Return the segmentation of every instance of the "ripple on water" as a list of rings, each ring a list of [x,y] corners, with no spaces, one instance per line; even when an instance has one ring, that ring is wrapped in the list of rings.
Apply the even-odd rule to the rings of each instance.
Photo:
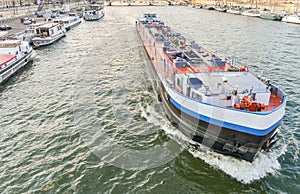
[[[1,107],[0,164],[0,192],[7,193],[122,193],[126,192],[137,193],[194,193],[253,192],[296,193],[299,189],[299,131],[299,71],[297,66],[299,62],[299,48],[297,44],[299,37],[299,26],[244,17],[178,6],[174,7],[164,6],[132,7],[106,7],[106,16],[98,22],[85,22],[68,32],[67,37],[52,45],[36,50],[37,56],[33,63],[15,76],[0,88]],[[151,79],[145,67],[150,64],[149,60],[143,49],[134,25],[136,18],[149,11],[158,13],[166,23],[206,47],[228,57],[236,57],[244,64],[249,64],[251,70],[258,73],[262,70],[265,76],[272,78],[272,82],[283,88],[289,95],[287,106],[287,112],[280,130],[278,143],[270,153],[260,153],[257,160],[252,164],[215,153],[204,148],[187,139],[170,124],[163,114],[154,92],[151,87]],[[171,160],[150,168],[146,162],[162,159],[168,153],[163,151],[159,154],[145,159],[144,163],[134,160],[136,156],[129,150],[141,150],[147,153],[147,148],[154,148],[173,140],[172,148],[180,148],[180,152]],[[101,157],[88,146],[99,142],[96,149],[108,154]],[[113,165],[120,156],[132,157],[117,164]],[[125,165],[139,167],[139,169],[125,169]],[[128,149],[120,151],[115,149],[116,145]],[[93,137],[86,141],[84,134]]]

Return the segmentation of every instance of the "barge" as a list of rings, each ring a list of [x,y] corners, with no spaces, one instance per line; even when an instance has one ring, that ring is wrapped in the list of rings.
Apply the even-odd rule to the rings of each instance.
[[[277,86],[269,80],[264,78],[260,75],[256,76],[250,72],[248,66],[239,65],[234,59],[226,59],[221,57],[198,44],[194,40],[190,40],[183,36],[179,33],[174,31],[156,16],[155,13],[145,14],[143,18],[138,18],[136,22],[136,28],[146,51],[152,63],[150,69],[155,80],[154,88],[157,93],[159,101],[161,101],[167,118],[187,137],[220,153],[243,159],[252,163],[259,151],[264,150],[268,151],[276,141],[276,135],[285,113],[285,108],[287,100],[287,95]]]

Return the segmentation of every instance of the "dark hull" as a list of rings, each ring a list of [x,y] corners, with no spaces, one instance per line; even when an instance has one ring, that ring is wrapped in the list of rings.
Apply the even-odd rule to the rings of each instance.
[[[185,135],[195,141],[206,146],[215,150],[216,151],[226,155],[230,155],[236,157],[252,162],[254,160],[255,156],[259,150],[263,147],[265,143],[271,136],[274,133],[272,132],[263,137],[256,136],[235,131],[209,123],[199,120],[183,112],[173,105],[167,97],[165,99],[166,95],[162,95],[164,106],[165,111],[172,123],[174,125]]]

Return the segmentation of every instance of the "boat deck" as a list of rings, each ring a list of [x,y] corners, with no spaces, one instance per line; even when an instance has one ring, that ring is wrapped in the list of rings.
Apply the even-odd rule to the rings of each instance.
[[[200,45],[196,44],[194,40],[190,40],[178,33],[173,31],[158,19],[150,17],[146,18],[142,22],[154,40],[148,47],[148,51],[152,57],[151,58],[157,70],[177,92],[197,100],[194,96],[202,95],[201,100],[206,103],[229,108],[233,107],[239,109],[253,111],[259,111],[266,112],[278,107],[282,104],[283,98],[281,94],[272,93],[272,89],[270,83],[265,80],[258,78],[248,71],[248,66],[235,63],[235,59],[230,60],[219,56]],[[156,48],[163,48],[162,56],[156,56]],[[193,88],[192,79],[200,85]],[[159,65],[163,57],[165,60],[162,65]],[[247,102],[246,107],[245,105],[245,99]]]
[[[266,111],[264,112],[270,111],[276,108],[282,104],[282,100],[277,96],[273,94],[271,94],[270,97],[269,105],[264,108],[266,109],[262,110],[263,112]]]

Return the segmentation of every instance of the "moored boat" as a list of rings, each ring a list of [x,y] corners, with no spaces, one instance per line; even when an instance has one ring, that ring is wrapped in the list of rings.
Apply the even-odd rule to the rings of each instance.
[[[258,9],[258,4],[257,0],[255,2],[256,5],[254,10],[252,7],[253,0],[252,2],[251,0],[251,9],[244,10],[241,14],[241,15],[251,17],[260,17],[261,14],[259,10]]]
[[[261,13],[260,18],[268,20],[279,21],[281,21],[283,17],[284,16],[276,13],[265,13],[263,14],[262,15]]]
[[[247,10],[241,13],[241,15],[251,17],[260,17],[261,14],[260,11],[259,11],[256,9],[251,9]]]
[[[267,9],[264,9],[264,12],[263,10],[260,17],[261,19],[270,20],[277,21],[281,21],[283,17],[285,14],[283,11],[280,15],[280,13],[276,13],[275,11],[276,9],[276,5],[277,5],[274,1],[273,4],[270,0],[270,4],[269,6],[273,8],[271,11]]]
[[[1,41],[0,42],[0,83],[4,82],[6,80],[29,62],[32,57],[34,52],[32,48],[27,41],[13,40],[3,40]]]
[[[98,20],[104,16],[104,10],[102,5],[92,4],[88,7],[87,6],[85,13],[84,11],[84,16],[83,16],[85,21],[94,21]]]
[[[152,62],[150,69],[154,77],[157,82],[154,87],[163,106],[167,117],[182,133],[193,140],[202,144],[218,152],[236,157],[252,162],[259,151],[263,149],[268,151],[276,141],[276,135],[280,124],[284,116],[287,96],[279,87],[267,80],[258,76],[253,75],[246,66],[239,65],[233,60],[224,59],[208,50],[202,46],[174,31],[157,17],[156,14],[144,14],[143,18],[137,19],[136,23],[136,27],[146,50]]]
[[[81,22],[81,20],[79,16],[75,15],[73,16],[66,16],[57,18],[52,21],[55,23],[59,23],[64,26],[64,27],[67,31],[76,26],[80,24]]]
[[[16,38],[17,38],[22,41],[26,41],[30,43],[30,44],[34,43],[32,42],[32,38],[37,34],[37,27],[42,25],[46,23],[44,22],[39,22],[41,23],[36,23],[28,25],[24,32],[22,33],[17,35]]]
[[[221,12],[227,12],[227,7],[223,6],[218,6],[214,8],[216,9],[214,10]]]
[[[201,8],[208,10],[215,10],[215,7],[212,5],[205,5]]]
[[[300,16],[298,15],[287,15],[288,16],[284,16],[282,19],[283,22],[292,23],[296,24],[300,24]]]
[[[227,9],[226,13],[237,15],[241,15],[242,13],[242,12],[241,8],[231,8]]]
[[[65,27],[58,23],[48,23],[40,26],[36,29],[37,33],[33,39],[32,40],[35,47],[45,46],[51,44],[56,41],[65,36],[66,32]]]
[[[300,15],[298,11],[299,9],[299,0],[297,2],[296,10],[294,14],[288,15],[287,14],[284,18],[283,16],[282,20],[284,22],[298,24],[300,24]]]

